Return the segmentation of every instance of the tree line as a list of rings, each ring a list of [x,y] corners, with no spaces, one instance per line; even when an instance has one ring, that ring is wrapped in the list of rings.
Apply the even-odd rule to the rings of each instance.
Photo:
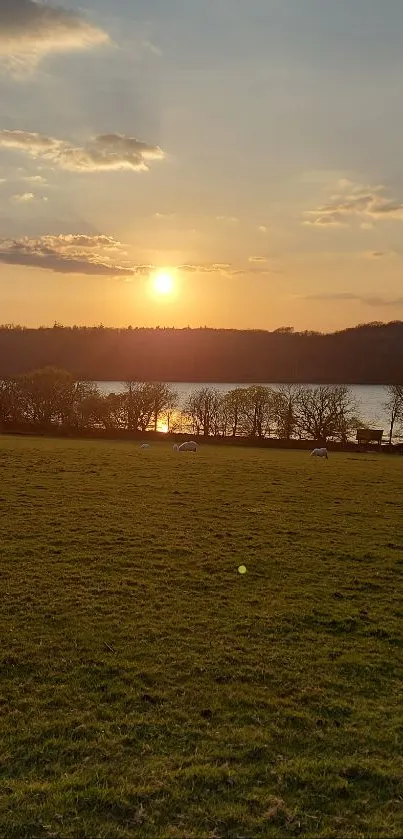
[[[27,358],[32,369],[49,365],[69,370],[77,380],[105,381],[121,381],[133,378],[140,381],[215,382],[231,383],[280,382],[354,384],[377,384],[400,383],[403,369],[403,322],[366,324],[330,334],[309,331],[296,332],[289,326],[271,332],[260,330],[169,329],[82,327],[64,327],[56,323],[53,328],[28,329],[11,325],[0,326],[0,377],[20,375],[27,369]]]
[[[139,382],[132,377],[124,383],[122,392],[105,394],[92,382],[76,380],[67,370],[48,367],[0,380],[0,422],[3,429],[31,428],[44,430],[56,427],[72,432],[95,431],[144,433],[152,430],[209,437],[242,437],[256,440],[270,438],[286,440],[309,439],[326,443],[330,441],[345,443],[355,438],[357,428],[365,426],[364,420],[360,417],[357,404],[349,388],[344,385],[323,385],[312,387],[296,385],[284,385],[277,387],[254,385],[234,388],[223,394],[214,387],[195,387],[182,403],[175,388],[163,382]],[[403,385],[393,385],[386,388],[385,405],[390,415],[390,442],[403,420]]]

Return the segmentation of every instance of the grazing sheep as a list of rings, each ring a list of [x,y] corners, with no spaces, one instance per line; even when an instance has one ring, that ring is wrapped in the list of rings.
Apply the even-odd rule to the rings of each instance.
[[[178,451],[181,452],[196,452],[197,450],[197,445],[194,441],[190,441],[184,443],[179,446]]]
[[[324,448],[316,448],[312,451],[310,456],[324,458],[328,459],[328,453],[327,448],[323,447]]]
[[[147,449],[151,448],[150,444],[146,443],[142,443],[144,444],[141,444],[140,449]]]

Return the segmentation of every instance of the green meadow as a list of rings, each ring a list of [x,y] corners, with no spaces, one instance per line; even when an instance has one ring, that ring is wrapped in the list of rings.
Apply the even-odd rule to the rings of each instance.
[[[9,438],[0,439],[0,739],[0,835],[12,839],[52,837],[98,837],[102,839],[247,839],[257,837],[394,837],[403,836],[403,517],[402,512],[403,458],[374,454],[331,454],[328,461],[310,459],[307,452],[205,446],[196,454],[175,454],[169,444],[157,443],[144,452],[136,444]],[[242,577],[236,570],[242,563],[248,570]]]

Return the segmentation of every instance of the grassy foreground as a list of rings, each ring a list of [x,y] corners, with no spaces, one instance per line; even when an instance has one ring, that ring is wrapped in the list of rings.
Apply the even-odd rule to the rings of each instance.
[[[328,462],[310,459],[307,453],[207,447],[195,455],[178,455],[162,443],[146,451],[125,443],[0,439],[0,630],[0,835],[8,837],[119,837],[219,839],[223,837],[397,837],[403,835],[402,578],[403,573],[402,458],[374,455],[332,454]],[[241,562],[248,568],[245,577],[236,572]]]

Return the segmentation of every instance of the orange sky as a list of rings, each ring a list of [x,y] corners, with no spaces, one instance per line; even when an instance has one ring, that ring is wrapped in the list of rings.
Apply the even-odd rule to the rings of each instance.
[[[2,110],[0,129],[0,273],[1,321],[28,325],[71,324],[202,326],[273,329],[283,325],[329,331],[365,321],[400,319],[403,311],[400,238],[403,219],[403,183],[398,164],[400,154],[403,5],[390,0],[386,16],[377,0],[355,0],[354,4],[324,4],[319,0],[249,0],[207,0],[202,4],[115,1],[91,0],[84,18],[76,0],[66,0],[65,9],[16,0],[0,8],[0,87]],[[172,276],[174,293],[161,296],[153,291],[154,274],[162,269]]]

